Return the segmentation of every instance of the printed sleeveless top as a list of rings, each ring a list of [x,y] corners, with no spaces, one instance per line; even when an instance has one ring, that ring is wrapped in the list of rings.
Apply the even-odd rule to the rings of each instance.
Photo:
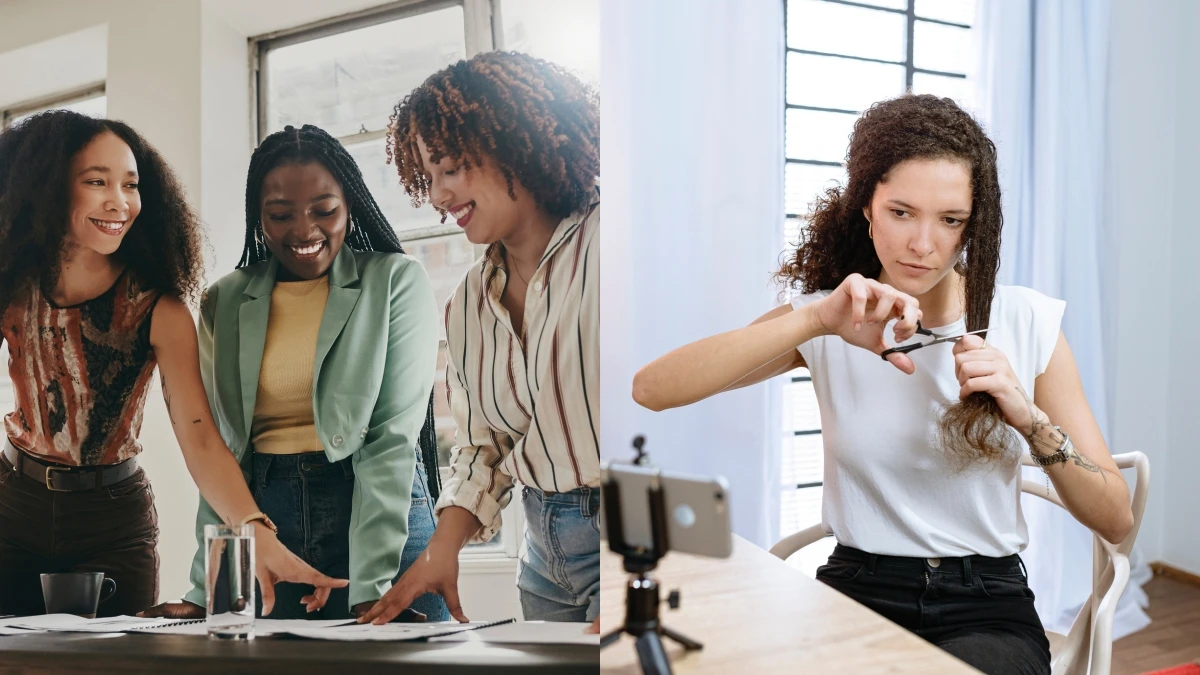
[[[150,343],[151,315],[161,293],[142,288],[132,272],[125,271],[103,295],[75,306],[57,307],[35,282],[17,294],[5,312],[0,332],[9,349],[9,372],[14,388],[16,409],[4,417],[5,432],[16,447],[49,461],[75,466],[116,464],[142,451],[137,439],[142,423],[144,406],[157,360]]]

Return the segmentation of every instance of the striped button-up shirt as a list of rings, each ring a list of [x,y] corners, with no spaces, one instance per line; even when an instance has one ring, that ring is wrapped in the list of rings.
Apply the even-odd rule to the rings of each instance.
[[[487,541],[501,528],[500,510],[509,503],[514,480],[546,492],[560,493],[599,484],[599,194],[597,188],[589,206],[568,216],[558,225],[529,284],[524,312],[526,343],[522,344],[518,327],[513,326],[501,301],[507,278],[498,242],[471,268],[446,306],[448,399],[457,426],[456,445],[451,455],[451,474],[438,501],[438,511],[452,505],[468,509],[484,524],[474,541]]]

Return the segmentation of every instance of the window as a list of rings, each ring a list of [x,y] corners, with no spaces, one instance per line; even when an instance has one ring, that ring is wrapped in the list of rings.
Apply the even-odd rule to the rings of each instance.
[[[785,0],[785,247],[793,249],[800,237],[809,205],[825,186],[845,181],[844,161],[850,133],[857,116],[872,103],[910,91],[951,97],[968,109],[975,108],[965,69],[972,57],[972,26],[976,0]],[[809,374],[802,370],[791,373],[783,386],[783,425],[781,519],[781,537],[821,521],[824,459],[818,407]],[[794,556],[790,561],[811,575],[828,556],[835,542],[828,538]]]
[[[8,127],[31,115],[53,109],[64,109],[71,110],[95,117],[106,117],[107,99],[105,92],[105,85],[101,83],[78,90],[62,93],[49,97],[16,105],[4,110],[2,114],[2,127]]]
[[[468,242],[454,222],[447,222],[428,204],[416,210],[401,185],[393,165],[386,163],[386,126],[397,102],[430,75],[448,65],[493,48],[522,51],[561,64],[597,88],[599,81],[599,0],[410,0],[292,30],[262,36],[251,41],[257,87],[256,126],[259,139],[290,125],[316,124],[339,139],[359,164],[368,187],[409,253],[421,260],[430,276],[439,305],[444,305],[467,270],[484,251]],[[446,402],[444,329],[435,387],[435,413],[439,442],[439,464],[445,474],[456,427]],[[504,511],[502,532],[489,544],[470,547],[469,554],[516,557],[523,520],[518,498]]]

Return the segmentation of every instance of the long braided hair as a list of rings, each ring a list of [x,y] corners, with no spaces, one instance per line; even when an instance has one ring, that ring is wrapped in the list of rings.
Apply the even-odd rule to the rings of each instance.
[[[246,188],[246,220],[245,247],[237,269],[267,260],[271,254],[265,243],[261,219],[261,195],[264,179],[271,170],[283,165],[318,163],[329,171],[339,183],[349,203],[349,224],[353,226],[343,245],[357,251],[372,251],[390,253],[405,253],[402,245],[365,184],[359,166],[342,144],[323,130],[313,125],[305,125],[298,129],[290,125],[283,130],[269,135],[252,154]],[[420,458],[426,470],[430,502],[435,502],[440,492],[440,477],[437,468],[437,439],[434,424],[433,392],[431,391],[426,418],[419,435]]]

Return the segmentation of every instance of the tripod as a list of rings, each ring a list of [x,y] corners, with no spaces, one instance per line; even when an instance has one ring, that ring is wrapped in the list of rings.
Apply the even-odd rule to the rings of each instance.
[[[661,485],[654,479],[647,493],[651,526],[652,544],[650,548],[628,545],[624,538],[622,524],[619,487],[615,481],[606,478],[601,487],[610,550],[623,556],[625,571],[632,575],[627,584],[626,615],[623,626],[603,636],[600,648],[609,646],[626,633],[636,638],[636,649],[644,675],[671,675],[672,671],[662,640],[663,635],[677,642],[689,651],[702,649],[702,644],[664,626],[659,616],[660,590],[658,583],[649,574],[669,549],[665,502]],[[644,437],[638,436],[632,441],[636,451],[635,464],[645,464]],[[670,599],[671,608],[678,608],[678,594],[672,593]]]

